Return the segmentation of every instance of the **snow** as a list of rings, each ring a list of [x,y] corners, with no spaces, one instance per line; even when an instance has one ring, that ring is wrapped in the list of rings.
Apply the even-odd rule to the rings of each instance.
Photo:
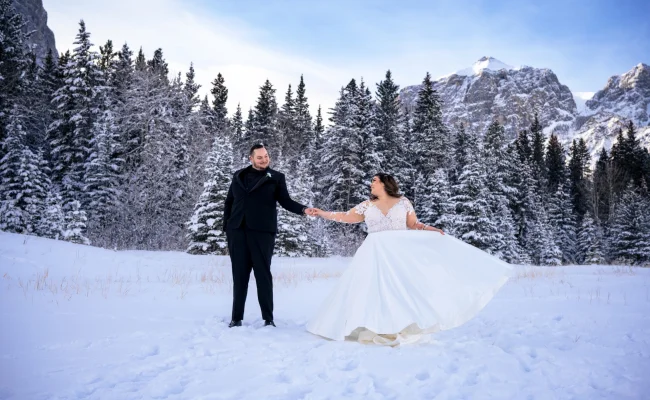
[[[586,107],[586,102],[592,98],[595,94],[595,92],[572,92],[574,100],[576,104],[577,111],[579,114],[588,111]]]
[[[41,238],[0,232],[0,316],[3,326],[0,344],[0,399],[124,399],[157,398],[180,399],[317,399],[328,398],[551,399],[640,399],[650,388],[646,375],[650,365],[650,269],[613,266],[522,267],[478,316],[461,327],[433,335],[428,342],[394,348],[328,341],[305,332],[305,325],[348,264],[349,258],[311,259],[274,258],[276,328],[263,328],[252,277],[244,328],[227,329],[231,304],[230,264],[226,256],[195,256],[177,252],[114,251]]]
[[[516,70],[520,67],[514,67],[510,65],[504,63],[492,57],[483,57],[476,62],[471,67],[459,70],[451,74],[446,75],[438,79],[441,79],[453,75],[465,76],[469,76],[478,75],[482,72],[486,70],[493,71],[498,71],[502,69],[509,70]]]

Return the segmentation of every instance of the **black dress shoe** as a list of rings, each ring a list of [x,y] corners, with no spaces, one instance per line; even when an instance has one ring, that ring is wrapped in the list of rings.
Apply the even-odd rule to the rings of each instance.
[[[264,326],[271,326],[276,327],[276,326],[272,320],[265,320]]]
[[[237,321],[234,320],[230,322],[229,327],[230,328],[234,327],[238,327],[242,326],[242,322],[241,320],[237,320]]]

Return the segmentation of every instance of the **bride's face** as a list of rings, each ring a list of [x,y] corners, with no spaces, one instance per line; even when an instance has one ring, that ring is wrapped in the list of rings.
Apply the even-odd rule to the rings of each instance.
[[[370,185],[371,193],[372,194],[376,196],[377,196],[386,192],[385,191],[384,184],[380,181],[379,177],[375,176],[376,177],[373,177]]]

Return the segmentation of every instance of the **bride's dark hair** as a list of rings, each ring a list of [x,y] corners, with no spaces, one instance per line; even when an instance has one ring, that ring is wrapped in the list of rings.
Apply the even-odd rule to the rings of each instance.
[[[399,187],[395,179],[391,175],[384,173],[377,173],[372,177],[378,177],[380,181],[384,184],[385,191],[389,196],[397,198],[401,197],[401,194],[399,192]],[[377,196],[376,196],[371,193],[370,196],[370,200],[378,200]]]

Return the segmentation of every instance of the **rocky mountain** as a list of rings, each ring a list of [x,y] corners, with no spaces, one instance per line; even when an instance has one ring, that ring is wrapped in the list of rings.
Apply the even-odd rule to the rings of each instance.
[[[581,137],[585,140],[593,155],[598,154],[603,147],[609,150],[614,141],[619,127],[625,131],[625,126],[631,119],[638,128],[637,136],[642,145],[650,149],[650,67],[642,62],[623,75],[611,77],[603,89],[595,93],[591,99],[585,102],[585,108],[577,116],[574,126],[573,137]]]
[[[503,124],[510,139],[514,138],[519,130],[529,128],[535,112],[538,113],[546,135],[556,133],[567,149],[573,138],[584,137],[592,153],[592,162],[595,162],[598,152],[604,147],[609,150],[615,139],[617,128],[623,127],[631,118],[638,127],[638,137],[644,145],[650,147],[650,68],[645,64],[639,64],[626,74],[611,77],[603,89],[595,93],[572,93],[568,87],[562,84],[551,70],[525,66],[513,67],[491,57],[483,57],[472,66],[440,78],[433,83],[441,97],[445,122],[451,127],[461,122],[480,133],[485,132],[489,124],[496,118]],[[404,105],[409,108],[414,107],[420,85],[406,87],[399,93]]]
[[[47,25],[47,13],[43,6],[42,0],[13,0],[13,4],[15,8],[23,17],[26,23],[25,30],[30,33],[30,44],[34,46],[38,62],[42,62],[45,58],[49,49],[51,49],[54,56],[58,59],[58,53],[56,49],[54,34]]]

